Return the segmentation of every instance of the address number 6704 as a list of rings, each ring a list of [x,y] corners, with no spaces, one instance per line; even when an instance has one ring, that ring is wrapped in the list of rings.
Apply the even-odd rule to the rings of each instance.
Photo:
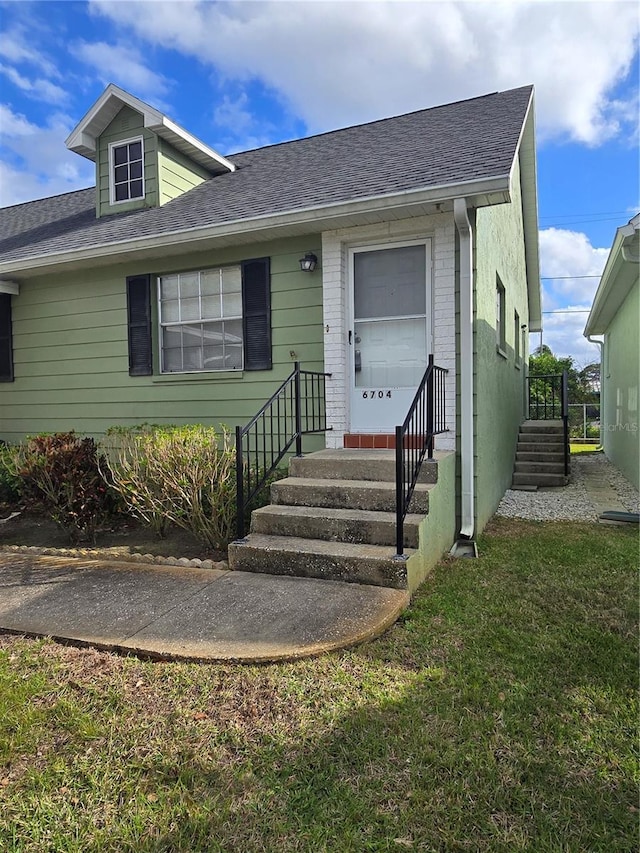
[[[362,399],[369,399],[373,400],[376,399],[391,398],[392,394],[391,390],[371,390],[367,391],[362,391]]]

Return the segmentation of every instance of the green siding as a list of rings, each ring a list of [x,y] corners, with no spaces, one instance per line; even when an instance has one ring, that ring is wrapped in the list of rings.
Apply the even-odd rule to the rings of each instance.
[[[19,296],[13,297],[15,382],[0,385],[0,437],[10,442],[38,432],[74,429],[82,433],[101,435],[110,425],[148,422],[239,424],[247,422],[288,375],[296,358],[309,370],[323,369],[322,308],[322,274],[301,273],[297,259],[309,248],[321,254],[319,235],[167,258],[154,264],[150,261],[23,279]],[[129,377],[128,367],[126,296],[125,279],[130,275],[149,273],[156,275],[180,270],[199,269],[265,256],[271,257],[273,369],[268,371]],[[157,331],[154,327],[154,349],[157,355]]]
[[[159,205],[158,166],[158,138],[154,133],[144,128],[143,115],[124,105],[111,122],[99,137],[96,154],[96,180],[98,190],[96,196],[96,212],[98,217],[110,214],[119,213],[146,207],[155,207]],[[109,194],[109,144],[139,136],[143,136],[144,161],[145,198],[111,205]]]
[[[183,154],[175,149],[164,140],[158,138],[159,203],[161,205],[179,196],[198,185],[210,177],[206,169],[195,163]]]
[[[605,453],[634,486],[640,489],[640,438],[638,418],[639,394],[639,370],[638,355],[640,351],[639,330],[640,304],[640,285],[637,280],[618,310],[605,335],[603,398],[602,439]]]
[[[524,383],[528,352],[521,344],[520,365],[516,364],[514,311],[518,312],[521,324],[528,324],[528,301],[519,169],[514,171],[511,203],[478,209],[476,218],[475,263],[476,293],[474,335],[475,365],[474,388],[476,530],[480,532],[494,512],[512,478],[518,430],[524,416]],[[505,319],[506,357],[496,351],[496,275],[500,278],[505,290]]]

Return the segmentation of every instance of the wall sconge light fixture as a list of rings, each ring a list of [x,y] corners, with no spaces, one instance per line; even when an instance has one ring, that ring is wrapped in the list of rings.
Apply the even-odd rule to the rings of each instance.
[[[311,252],[307,252],[304,257],[299,260],[301,271],[312,272],[315,270],[318,260],[316,255]]]

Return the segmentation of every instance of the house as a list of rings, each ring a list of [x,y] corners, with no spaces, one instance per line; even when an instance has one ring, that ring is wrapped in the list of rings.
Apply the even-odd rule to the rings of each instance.
[[[403,420],[430,355],[445,372],[443,412],[449,429],[437,438],[439,490],[448,494],[429,504],[431,538],[440,554],[457,537],[472,539],[484,527],[510,483],[519,425],[524,418],[528,333],[541,329],[533,91],[527,86],[228,156],[220,155],[156,109],[110,84],[66,140],[67,147],[96,163],[96,187],[0,210],[0,436],[11,443],[39,431],[68,430],[98,435],[114,424],[130,425],[142,422],[246,424],[299,361],[306,370],[326,372],[326,433],[310,448],[369,450],[393,447],[395,426]]]
[[[640,488],[640,437],[638,421],[639,367],[640,347],[639,335],[640,317],[639,275],[640,267],[640,213],[625,225],[618,228],[593,303],[584,332],[585,336],[604,335],[601,370],[601,436],[605,454],[636,488]]]

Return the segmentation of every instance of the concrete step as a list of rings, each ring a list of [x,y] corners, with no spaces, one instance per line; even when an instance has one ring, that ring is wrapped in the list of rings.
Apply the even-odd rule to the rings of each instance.
[[[276,504],[298,506],[355,509],[385,512],[395,512],[395,483],[375,481],[371,482],[356,480],[331,480],[319,478],[288,477],[271,484],[271,503]],[[417,483],[409,509],[410,513],[427,514],[429,509],[429,494],[432,484]]]
[[[563,421],[558,419],[556,420],[528,420],[521,424],[520,429],[520,433],[530,433],[530,432],[542,434],[549,433],[556,433],[563,434]]]
[[[564,462],[534,461],[520,461],[516,460],[515,469],[515,473],[538,474],[559,474],[564,475]]]
[[[271,574],[327,579],[403,589],[407,587],[406,561],[394,559],[394,547],[311,540],[295,537],[269,536],[252,532],[243,543],[231,543],[228,552],[230,568],[237,571],[259,572]],[[408,550],[407,557],[414,553]]]
[[[564,453],[564,446],[563,442],[532,442],[519,440],[516,449],[518,453],[522,452],[527,453]]]
[[[550,443],[564,443],[563,433],[541,432],[521,432],[518,437],[518,442],[533,443],[544,445]]]
[[[539,462],[560,463],[564,464],[564,451],[562,450],[550,452],[534,451],[522,451],[517,448],[516,457],[516,462]]]
[[[563,474],[537,473],[522,473],[516,472],[513,476],[513,486],[530,485],[535,485],[539,487],[559,487],[567,484],[567,480]]]
[[[252,533],[351,543],[359,543],[394,546],[396,541],[396,523],[395,513],[335,508],[279,505],[274,504],[257,509],[252,513],[251,526]],[[415,514],[407,514],[404,525],[405,547],[418,548],[418,529],[423,516]]]
[[[289,468],[289,476],[306,478],[395,482],[395,450],[371,450],[325,449],[304,457],[292,457]],[[437,454],[433,460],[425,459],[420,472],[419,483],[437,483]]]

